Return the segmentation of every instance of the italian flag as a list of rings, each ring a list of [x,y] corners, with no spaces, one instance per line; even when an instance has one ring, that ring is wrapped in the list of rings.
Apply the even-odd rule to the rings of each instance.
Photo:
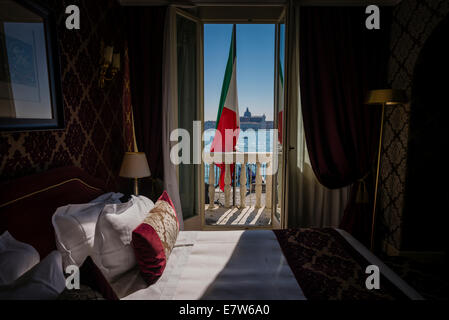
[[[230,48],[222,88],[216,123],[216,131],[211,147],[211,152],[233,152],[237,143],[240,125],[239,117],[238,100],[236,74],[236,26],[234,23]],[[217,164],[217,166],[221,168],[220,181],[220,188],[224,190],[224,164]],[[231,177],[233,177],[234,165],[231,165]],[[231,129],[235,134],[229,133]],[[217,134],[218,131],[221,135]]]

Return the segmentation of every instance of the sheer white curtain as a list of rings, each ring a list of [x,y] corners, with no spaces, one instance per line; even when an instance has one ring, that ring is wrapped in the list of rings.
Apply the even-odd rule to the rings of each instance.
[[[286,58],[286,82],[287,130],[287,170],[286,174],[288,199],[286,217],[288,227],[336,227],[340,224],[349,196],[349,187],[331,190],[321,185],[316,178],[312,169],[308,156],[302,119],[299,80],[300,61],[299,56],[299,32],[300,6],[294,1],[290,1],[287,17]]]
[[[180,229],[183,230],[183,218],[178,185],[177,169],[170,159],[170,151],[172,144],[170,141],[170,133],[177,128],[178,116],[178,99],[177,76],[176,33],[176,13],[174,7],[168,7],[164,31],[163,60],[163,84],[162,107],[163,111],[162,120],[162,138],[163,144],[162,148],[164,168],[164,188],[169,195],[175,207],[180,225]]]
[[[346,187],[332,190],[321,185],[315,176],[309,160],[303,130],[298,133],[304,147],[299,151],[298,174],[297,172],[298,182],[298,186],[299,196],[297,200],[297,204],[296,217],[293,218],[298,226],[309,227],[307,226],[326,227],[338,227],[342,217],[349,198],[350,187]],[[302,119],[298,119],[300,120],[302,125]]]

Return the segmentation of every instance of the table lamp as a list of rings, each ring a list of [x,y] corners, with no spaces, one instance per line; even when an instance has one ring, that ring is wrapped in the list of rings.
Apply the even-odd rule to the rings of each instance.
[[[151,175],[146,156],[144,152],[126,152],[124,156],[120,171],[119,176],[127,178],[134,178],[134,194],[138,196],[138,179],[140,178],[147,177]]]
[[[372,90],[368,92],[365,102],[365,104],[370,105],[382,105],[381,118],[380,135],[378,148],[376,177],[374,197],[373,212],[372,217],[371,240],[371,251],[375,250],[374,249],[374,237],[375,227],[376,209],[378,188],[381,151],[382,144],[383,130],[384,114],[385,106],[395,106],[406,103],[407,101],[406,95],[404,90],[386,89],[381,89],[377,90]]]

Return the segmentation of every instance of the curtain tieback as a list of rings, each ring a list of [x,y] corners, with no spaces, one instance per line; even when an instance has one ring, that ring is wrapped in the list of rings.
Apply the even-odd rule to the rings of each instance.
[[[358,185],[357,190],[356,199],[356,203],[368,203],[369,201],[369,196],[366,184],[366,178],[369,176],[370,172],[368,171],[363,177],[357,180]]]

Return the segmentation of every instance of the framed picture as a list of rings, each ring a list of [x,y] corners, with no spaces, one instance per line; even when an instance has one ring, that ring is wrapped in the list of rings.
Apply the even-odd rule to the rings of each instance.
[[[63,128],[64,124],[63,113],[63,104],[61,87],[59,57],[55,18],[52,12],[34,1],[24,0],[1,0],[0,5],[0,131],[16,131]]]

